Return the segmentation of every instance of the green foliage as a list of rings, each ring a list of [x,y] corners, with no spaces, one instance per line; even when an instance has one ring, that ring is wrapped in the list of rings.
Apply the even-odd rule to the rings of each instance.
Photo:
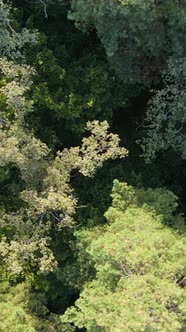
[[[0,283],[0,308],[1,312],[0,331],[5,332],[22,332],[20,331],[29,332],[48,332],[52,331],[61,332],[59,331],[72,332],[74,328],[69,326],[71,325],[61,323],[56,315],[50,314],[46,306],[46,300],[44,294],[38,293],[33,293],[29,285],[23,283],[16,286],[12,287],[7,283]]]
[[[112,102],[111,85],[109,81],[107,66],[93,55],[85,57],[71,64],[70,68],[65,70],[57,64],[57,60],[50,50],[45,49],[38,53],[35,59],[37,70],[39,74],[35,79],[35,84],[32,88],[32,96],[35,106],[35,112],[32,116],[33,119],[35,114],[35,116],[43,118],[47,112],[54,123],[58,122],[62,127],[62,124],[66,132],[70,131],[79,135],[84,131],[85,124],[88,120],[101,119],[110,119],[112,112]],[[54,129],[57,131],[58,126]],[[64,135],[63,133],[59,137]]]
[[[143,331],[181,332],[185,331],[185,238],[185,228],[183,216],[177,212],[179,200],[172,192],[160,186],[167,185],[178,193],[184,192],[184,179],[185,169],[173,149],[184,157],[185,143],[185,0],[115,0],[77,0],[19,1],[8,2],[0,0],[0,231],[0,313],[0,331],[52,332],[71,332],[80,329],[94,332]],[[159,151],[169,149],[163,160],[159,158],[153,165],[145,165],[135,141],[142,134],[136,131],[136,120],[145,112],[148,90],[140,96],[140,102],[130,99],[130,108],[126,110],[130,97],[138,95],[141,90],[160,83],[160,75],[164,67],[162,83],[151,100],[147,114],[147,136],[143,142],[146,158],[151,158]],[[113,120],[113,130],[120,133],[125,145],[130,147],[130,156],[126,162],[111,160],[126,157],[127,150],[119,148],[119,136],[109,133],[109,123]],[[114,178],[129,182],[132,186],[115,181],[112,194],[112,207],[109,195]],[[152,187],[157,189],[144,189],[143,185]]]
[[[6,56],[12,59],[16,59],[24,56],[22,52],[24,47],[30,44],[35,44],[37,39],[37,34],[36,32],[30,33],[28,29],[23,29],[20,31],[16,31],[16,29],[14,29],[15,22],[14,17],[12,20],[11,18],[10,7],[6,5],[6,1],[1,0],[0,3],[0,56],[2,57]]]
[[[28,27],[36,27],[42,32],[39,36],[37,45],[29,49],[27,53],[27,61],[35,67],[38,73],[33,79],[34,83],[31,89],[31,97],[34,103],[34,111],[26,120],[29,126],[34,129],[35,134],[53,150],[56,150],[62,146],[70,146],[73,141],[73,145],[80,141],[82,135],[87,121],[91,121],[95,119],[101,121],[106,120],[111,124],[112,118],[113,110],[126,104],[128,91],[124,90],[120,81],[113,72],[110,71],[106,59],[103,47],[97,37],[94,33],[90,35],[82,32],[75,28],[73,22],[67,19],[68,6],[63,3],[57,3],[48,6],[48,20],[45,19],[42,11],[38,13],[39,4],[37,7],[32,4],[26,3],[25,5],[32,15],[28,17],[27,12],[23,10],[23,16]]]
[[[24,66],[16,65],[6,60],[1,60],[2,72],[8,80],[0,91],[6,96],[6,104],[13,114],[13,120],[6,117],[6,108],[2,115],[5,122],[2,126],[0,134],[1,142],[0,148],[2,156],[1,161],[1,166],[5,168],[11,164],[19,170],[21,179],[23,183],[23,190],[17,193],[23,202],[17,210],[8,212],[3,211],[1,215],[1,226],[3,230],[1,236],[0,253],[5,264],[5,268],[14,275],[19,274],[33,276],[35,270],[40,273],[52,271],[57,265],[54,255],[49,246],[50,240],[50,233],[54,226],[59,231],[64,227],[68,227],[73,225],[73,217],[77,204],[77,200],[73,195],[73,190],[70,183],[71,173],[76,170],[85,176],[93,176],[98,168],[102,167],[105,160],[123,157],[127,154],[127,150],[119,147],[119,139],[117,135],[108,133],[109,124],[105,121],[101,122],[95,121],[87,123],[87,128],[91,133],[90,137],[83,138],[81,146],[65,149],[61,153],[59,150],[54,158],[50,157],[48,147],[34,136],[25,126],[24,116],[33,110],[32,101],[29,101],[25,94],[28,90],[30,85],[29,76],[30,67]]]
[[[71,59],[68,66],[60,65],[60,60],[55,57],[54,53],[45,46],[42,45],[42,50],[38,50],[31,61],[39,74],[34,77],[34,83],[31,89],[32,100],[35,106],[34,111],[27,120],[28,124],[34,128],[39,137],[49,144],[53,149],[60,144],[68,143],[68,137],[72,134],[79,139],[83,132],[87,121],[91,121],[95,119],[102,121],[106,119],[111,122],[113,108],[124,105],[126,98],[120,91],[118,96],[119,83],[108,70],[108,66],[105,61],[95,54],[86,54],[79,59]],[[41,121],[43,125],[41,132]]]
[[[109,61],[118,74],[126,85],[135,84],[139,84],[149,86],[151,82],[156,81],[161,70],[169,56],[173,54],[178,57],[183,56],[185,51],[185,30],[186,26],[185,13],[185,5],[183,1],[167,0],[162,1],[146,0],[136,1],[138,0],[122,0],[118,1],[108,0],[95,1],[79,0],[71,0],[71,11],[69,15],[70,19],[74,20],[76,25],[85,30],[90,30],[95,28],[104,47]]]
[[[160,215],[163,223],[167,223],[172,225],[176,224],[175,221],[176,218],[174,214],[178,205],[177,202],[177,197],[170,191],[162,188],[150,189],[143,190],[145,189],[134,189],[134,187],[130,186],[125,183],[121,183],[117,181],[114,181],[114,185],[111,197],[112,197],[112,206],[115,208],[120,210],[124,212],[128,207],[132,205],[144,208],[151,212],[155,212],[159,217]]]
[[[142,140],[143,155],[148,163],[159,151],[171,148],[178,152],[184,160],[186,157],[186,134],[185,136],[186,119],[186,58],[182,58],[178,60],[172,60],[169,62],[168,69],[163,75],[163,88],[158,91],[154,91],[154,95],[149,103],[149,107],[146,116],[146,121],[145,125],[146,135]]]
[[[183,288],[185,281],[184,273],[186,244],[184,234],[162,225],[162,221],[168,217],[162,208],[156,200],[156,192],[140,190],[136,190],[130,186],[115,180],[112,195],[113,203],[105,215],[109,225],[90,230],[81,230],[76,233],[80,243],[80,255],[87,255],[86,259],[94,265],[95,272],[92,276],[93,280],[84,283],[79,299],[75,302],[75,306],[68,309],[61,321],[70,321],[80,328],[84,327],[89,331],[128,331],[163,331],[167,332],[178,331],[184,326],[185,310],[185,292]],[[165,203],[173,214],[175,208],[175,196],[163,189],[158,192],[159,200]],[[84,245],[85,254],[81,253]]]

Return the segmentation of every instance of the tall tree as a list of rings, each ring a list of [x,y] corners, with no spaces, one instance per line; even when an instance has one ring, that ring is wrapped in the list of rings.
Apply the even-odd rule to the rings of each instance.
[[[96,29],[98,35],[105,48],[108,59],[125,84],[139,84],[147,86],[157,79],[161,71],[170,55],[183,56],[185,52],[185,27],[185,1],[166,0],[162,1],[146,0],[137,1],[137,0],[99,0],[94,1],[88,0],[71,0],[71,10],[69,17],[75,21],[76,25],[82,29],[87,30]]]
[[[79,255],[82,261],[92,265],[92,273],[82,286],[80,296],[73,307],[68,309],[61,320],[71,322],[80,328],[86,328],[87,332],[104,331],[124,331],[128,332],[137,331],[152,331],[173,332],[184,330],[185,308],[185,299],[186,293],[184,289],[185,279],[185,254],[186,244],[184,234],[184,220],[180,215],[175,216],[176,198],[171,192],[162,189],[146,190],[137,189],[115,180],[112,194],[113,204],[105,214],[108,224],[91,230],[85,229],[77,232]],[[168,222],[175,223],[180,223],[179,231],[163,225]]]
[[[8,270],[15,274],[23,273],[24,269],[31,268],[30,273],[38,268],[42,272],[53,269],[56,265],[55,259],[53,254],[48,246],[50,236],[50,232],[55,226],[58,230],[73,224],[73,215],[77,205],[77,201],[73,194],[73,190],[70,184],[71,173],[76,170],[86,176],[93,176],[97,168],[102,166],[104,161],[111,158],[123,157],[128,153],[125,149],[119,147],[119,139],[117,135],[108,133],[108,125],[106,121],[101,123],[95,121],[87,123],[87,129],[91,131],[91,135],[83,139],[81,146],[63,150],[62,152],[58,151],[56,157],[52,158],[49,155],[49,150],[46,145],[34,137],[33,133],[26,128],[24,118],[27,113],[32,111],[33,107],[32,102],[25,97],[30,85],[30,76],[31,68],[25,65],[18,65],[6,60],[1,60],[1,66],[4,77],[4,85],[1,90],[6,99],[6,105],[2,117],[2,122],[0,136],[1,163],[1,167],[15,167],[18,171],[22,189],[15,194],[20,196],[20,206],[1,213],[2,240],[0,246],[0,253],[7,265]]]

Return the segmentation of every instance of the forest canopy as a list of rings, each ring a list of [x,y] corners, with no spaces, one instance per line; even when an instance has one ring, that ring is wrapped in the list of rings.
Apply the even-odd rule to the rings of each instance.
[[[76,332],[80,331],[95,332],[184,332],[186,328],[186,277],[185,273],[186,261],[185,219],[186,207],[186,54],[186,0],[98,0],[16,0],[10,1],[0,0],[0,240],[0,309],[1,313],[0,332]]]

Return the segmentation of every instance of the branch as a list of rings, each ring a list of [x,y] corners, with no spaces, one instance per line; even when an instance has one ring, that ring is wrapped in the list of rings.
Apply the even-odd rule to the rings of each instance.
[[[87,208],[88,205],[83,205],[79,206],[76,206],[76,209],[85,208]]]
[[[12,33],[16,34],[16,32],[12,27],[10,24],[10,21],[7,19],[6,21],[7,25]]]
[[[49,19],[48,18],[47,7],[47,5],[44,0],[38,0],[34,1],[28,0],[24,0],[29,3],[37,4],[41,3],[43,5],[44,15],[45,13],[45,18]]]
[[[47,9],[47,5],[46,4],[43,0],[39,0],[43,5],[44,6],[44,10],[45,18],[49,19],[48,18]]]
[[[0,122],[3,124],[7,124],[9,122],[4,119],[0,117]]]
[[[9,19],[7,18],[5,18],[6,23],[11,32],[16,34],[16,32],[11,25]],[[4,6],[6,10],[6,8],[2,0],[0,0],[0,4],[1,8],[5,9],[4,8]]]

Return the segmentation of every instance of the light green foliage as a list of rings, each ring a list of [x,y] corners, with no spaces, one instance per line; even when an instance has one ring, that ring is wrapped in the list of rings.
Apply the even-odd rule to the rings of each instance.
[[[63,331],[68,332],[72,332],[73,328],[67,325],[66,326],[61,324],[57,316],[49,313],[48,309],[46,307],[46,300],[44,294],[38,293],[34,293],[31,291],[31,287],[27,284],[22,283],[14,287],[10,287],[7,283],[0,283],[0,310],[1,312],[0,329],[1,332],[47,332],[54,331],[58,332]]]
[[[49,247],[50,239],[50,231],[54,228],[59,230],[63,227],[72,226],[73,222],[73,217],[77,204],[77,200],[73,195],[73,191],[70,184],[71,174],[72,170],[77,170],[85,176],[93,176],[97,168],[101,167],[104,161],[110,159],[114,159],[118,157],[123,157],[128,153],[125,149],[119,147],[119,139],[117,135],[108,133],[108,125],[106,121],[100,123],[97,121],[87,122],[87,129],[91,132],[90,136],[83,139],[81,146],[63,150],[57,153],[56,157],[50,158],[47,146],[34,137],[33,133],[26,128],[24,119],[26,114],[32,110],[32,104],[25,95],[31,83],[28,77],[30,68],[26,66],[15,65],[11,62],[1,61],[2,68],[2,72],[9,81],[2,87],[1,91],[6,98],[7,107],[11,110],[12,114],[10,118],[6,119],[6,108],[2,115],[3,123],[1,128],[0,137],[1,167],[14,166],[19,170],[23,189],[17,193],[22,201],[21,207],[14,211],[7,213],[3,211],[1,215],[2,239],[0,247],[0,253],[3,259],[6,268],[14,274],[24,274],[25,271],[35,269],[41,273],[50,271],[57,266],[53,253]]]
[[[163,87],[160,91],[155,91],[155,94],[150,101],[148,110],[146,116],[146,121],[145,125],[146,135],[142,140],[143,155],[147,161],[151,161],[159,151],[171,148],[181,154],[184,160],[186,157],[186,137],[185,133],[186,123],[186,58],[182,58],[178,60],[172,60],[169,62],[167,71],[163,75]]]
[[[136,190],[132,187],[115,180],[112,195],[113,203],[105,215],[109,225],[90,230],[80,230],[76,236],[86,249],[87,258],[95,267],[95,276],[92,281],[87,282],[83,285],[81,294],[74,307],[68,308],[61,321],[71,321],[80,328],[84,327],[91,332],[99,331],[112,332],[124,331],[128,332],[137,331],[148,331],[175,332],[185,328],[184,322],[186,311],[185,303],[186,295],[183,286],[185,282],[185,267],[186,259],[185,255],[186,245],[184,234],[174,230],[162,224],[164,217],[164,211],[156,201],[156,192],[142,190]],[[176,200],[174,195],[162,189],[159,193],[159,203],[161,199],[173,214]]]
[[[0,273],[1,277],[0,292],[0,332],[71,332],[79,329],[95,332],[157,332],[185,332],[184,318],[185,312],[185,227],[183,217],[176,212],[178,200],[173,193],[163,188],[143,190],[142,183],[161,187],[161,166],[145,167],[142,159],[138,162],[138,152],[134,143],[137,137],[135,122],[145,101],[136,110],[131,99],[131,112],[123,110],[127,100],[152,84],[159,84],[160,74],[170,58],[168,70],[163,76],[164,84],[161,97],[155,104],[157,111],[148,120],[158,124],[160,131],[173,146],[181,152],[185,128],[184,106],[185,74],[185,0],[93,0],[0,1],[0,224]],[[131,148],[131,157],[128,163],[106,162],[106,168],[93,179],[97,169],[102,167],[107,160],[126,157],[128,151],[119,147],[119,136],[110,133],[107,121],[111,120],[114,109],[113,126],[122,133],[125,127],[129,137],[124,139]],[[103,213],[111,203],[107,194],[111,188],[112,179],[116,177],[137,185],[138,189],[115,180],[112,194],[112,205],[103,218]],[[167,174],[163,180],[166,186],[171,172],[166,170]],[[158,108],[159,104],[165,105],[170,109]],[[159,173],[150,179],[153,170]],[[147,99],[146,92],[139,99]],[[88,131],[81,142],[81,134]],[[76,29],[73,19],[80,28]],[[109,70],[109,63],[115,71]],[[161,122],[160,116],[167,120]],[[176,178],[181,178],[182,171]],[[178,107],[174,113],[175,103]]]
[[[176,220],[175,212],[178,205],[177,201],[177,197],[170,191],[163,188],[149,189],[143,190],[145,189],[134,189],[134,187],[130,186],[125,183],[121,183],[115,180],[113,190],[111,195],[112,199],[112,206],[124,212],[129,206],[136,206],[144,208],[148,211],[156,213],[161,219],[163,223],[167,223],[172,225],[176,224],[175,220]]]
[[[25,98],[25,94],[30,88],[32,84],[31,75],[35,74],[34,73],[34,69],[27,65],[21,65],[17,64],[12,61],[8,61],[6,58],[0,59],[0,65],[1,71],[5,78],[1,80],[2,87],[0,91],[2,93],[6,96],[6,103],[8,107],[14,112],[15,117],[17,112],[20,119],[25,115],[21,112],[27,113],[33,110],[32,105],[33,107],[33,102]]]
[[[34,73],[34,70],[29,66],[23,65],[19,65],[5,59],[0,59],[0,65],[2,74],[4,74],[3,85],[0,91],[6,98],[6,102],[7,108],[1,110],[1,119],[2,121],[0,135],[0,152],[2,156],[0,163],[1,166],[12,164],[17,165],[21,172],[22,178],[26,183],[29,186],[33,187],[40,183],[46,164],[43,159],[48,153],[48,149],[45,144],[35,138],[32,133],[29,133],[24,127],[24,118],[26,114],[33,111],[33,104],[31,100],[28,100],[25,95],[28,91],[32,83],[31,77]]]
[[[151,0],[124,0],[120,1],[106,0],[71,0],[71,10],[69,18],[74,20],[77,26],[86,30],[96,29],[102,43],[105,48],[108,59],[111,64],[125,84],[142,84],[147,86],[154,80],[158,79],[158,74],[171,53],[181,57],[185,50],[185,28],[186,26],[184,2],[172,0],[157,1]]]
[[[29,44],[33,44],[36,43],[37,37],[36,31],[32,33],[27,30],[28,29],[23,29],[19,32],[14,29],[14,25],[12,21],[11,20],[10,10],[9,6],[6,5],[6,1],[1,0],[0,3],[0,56],[2,57],[6,56],[12,59],[16,59],[22,57],[23,57],[23,55],[22,51],[25,46]]]

